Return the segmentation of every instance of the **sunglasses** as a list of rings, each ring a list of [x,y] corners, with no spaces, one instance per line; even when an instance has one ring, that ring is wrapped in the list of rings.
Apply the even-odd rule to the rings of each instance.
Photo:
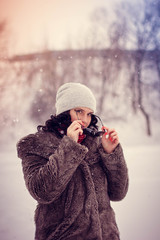
[[[96,137],[102,136],[105,132],[105,130],[103,131],[97,131],[94,129],[89,128],[85,128],[84,130],[83,128],[83,132],[84,134]]]
[[[84,134],[89,135],[94,137],[98,137],[103,135],[106,131],[105,128],[103,131],[99,131],[95,129],[91,128],[84,128],[83,131]],[[94,114],[93,114],[100,122],[103,128],[103,126],[104,126],[102,121],[100,117]],[[76,112],[76,113],[78,120],[80,120],[78,116],[78,112]]]

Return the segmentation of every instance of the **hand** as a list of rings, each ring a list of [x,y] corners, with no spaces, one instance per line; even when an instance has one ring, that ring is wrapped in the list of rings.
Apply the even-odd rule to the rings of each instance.
[[[119,143],[119,139],[116,131],[114,130],[116,129],[110,129],[106,127],[103,126],[102,129],[103,130],[107,131],[103,134],[102,139],[102,145],[104,149],[107,153],[111,153],[116,147]]]
[[[82,128],[83,124],[81,120],[76,120],[74,121],[73,121],[69,127],[67,129],[67,136],[73,139],[74,141],[78,142],[79,135],[82,135],[83,133],[83,132]]]

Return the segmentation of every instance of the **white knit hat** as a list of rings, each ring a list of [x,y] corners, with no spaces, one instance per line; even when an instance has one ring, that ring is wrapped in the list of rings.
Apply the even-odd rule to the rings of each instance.
[[[96,100],[91,90],[86,86],[80,83],[76,83],[70,82],[71,83],[66,83],[61,86],[60,87],[57,92],[56,99],[56,115],[58,115],[64,112],[72,109],[78,107],[86,107],[90,109],[95,113],[96,111]]]

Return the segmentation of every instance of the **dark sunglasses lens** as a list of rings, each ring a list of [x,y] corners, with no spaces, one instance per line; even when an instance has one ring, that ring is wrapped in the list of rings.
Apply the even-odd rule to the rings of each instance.
[[[94,136],[95,134],[94,130],[93,130],[89,128],[85,128],[84,130],[83,128],[83,133],[86,134]]]
[[[84,134],[93,136],[98,137],[103,135],[104,133],[104,131],[95,131],[88,128],[85,128],[83,131]]]
[[[97,136],[102,136],[104,133],[104,131],[99,131],[95,133],[95,136],[99,137]]]

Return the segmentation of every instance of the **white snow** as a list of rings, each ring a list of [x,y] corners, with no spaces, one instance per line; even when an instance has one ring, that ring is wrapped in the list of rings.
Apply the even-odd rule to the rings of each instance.
[[[159,145],[160,141],[153,138],[149,138],[137,130],[137,131],[130,130],[126,128],[126,130],[122,127],[120,130],[120,137],[122,137],[122,144],[129,171],[129,177],[130,181],[128,194],[125,199],[119,202],[112,202],[112,206],[114,209],[121,236],[121,240],[156,240],[160,239],[160,219],[159,215],[160,211],[160,173],[159,175],[160,167],[160,149]],[[16,147],[16,141],[13,141],[11,145],[5,147],[0,154],[1,159],[0,178],[0,185],[1,189],[0,194],[0,198],[1,202],[0,207],[0,239],[5,240],[33,240],[35,228],[34,223],[34,212],[36,205],[36,201],[31,197],[26,189],[23,178],[21,164],[21,160],[17,158]],[[133,143],[133,139],[135,139],[134,145]]]
[[[129,171],[129,177],[130,181],[128,194],[124,200],[120,202],[112,203],[112,205],[115,211],[117,218],[118,225],[120,230],[122,240],[156,240],[160,239],[160,217],[159,219],[160,207],[159,205],[160,201],[160,176],[159,172],[160,168],[160,149],[159,145],[151,145],[149,146],[137,146],[125,148],[125,155]]]

